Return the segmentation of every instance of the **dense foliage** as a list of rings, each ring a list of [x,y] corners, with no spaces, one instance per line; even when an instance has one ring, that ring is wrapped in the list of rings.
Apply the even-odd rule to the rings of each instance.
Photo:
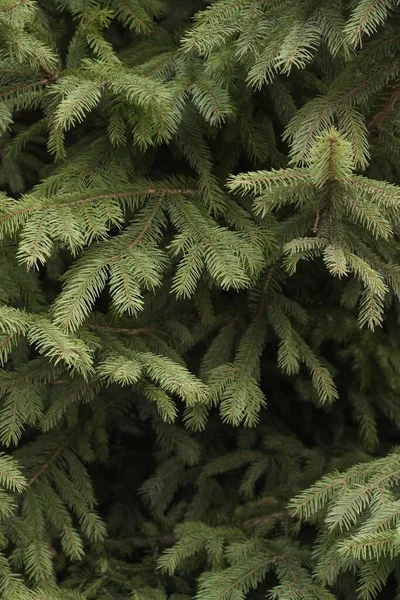
[[[400,0],[0,0],[0,362],[0,600],[350,600],[400,599],[400,393],[400,102]]]

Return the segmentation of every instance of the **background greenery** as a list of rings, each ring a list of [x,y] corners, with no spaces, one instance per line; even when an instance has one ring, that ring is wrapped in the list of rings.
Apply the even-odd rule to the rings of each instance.
[[[400,450],[399,305],[400,12],[398,0],[96,0],[0,0],[0,256],[0,599],[9,600],[259,600],[400,599]]]

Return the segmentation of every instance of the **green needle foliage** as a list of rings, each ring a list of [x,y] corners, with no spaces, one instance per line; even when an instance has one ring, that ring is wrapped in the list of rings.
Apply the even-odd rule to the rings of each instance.
[[[396,0],[0,0],[0,600],[400,600],[400,232],[400,2]]]

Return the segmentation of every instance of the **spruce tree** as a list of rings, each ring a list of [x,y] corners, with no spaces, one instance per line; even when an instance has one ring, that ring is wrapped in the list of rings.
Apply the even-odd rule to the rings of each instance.
[[[0,600],[367,600],[400,598],[400,354],[400,9],[398,0],[0,0]]]

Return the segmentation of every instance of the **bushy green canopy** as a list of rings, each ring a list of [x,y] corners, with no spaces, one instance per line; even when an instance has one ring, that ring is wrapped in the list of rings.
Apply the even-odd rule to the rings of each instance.
[[[400,352],[400,1],[387,0],[0,0],[0,585],[0,600],[393,600],[400,597]]]

